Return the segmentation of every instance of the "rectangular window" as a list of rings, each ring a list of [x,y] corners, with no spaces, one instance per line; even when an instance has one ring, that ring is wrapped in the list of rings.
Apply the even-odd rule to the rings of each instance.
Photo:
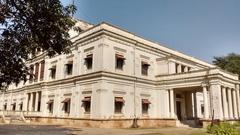
[[[73,61],[69,61],[65,66],[66,70],[65,68],[66,74],[67,75],[72,75],[73,67]]]
[[[23,109],[23,103],[22,101],[19,105],[19,110],[22,111]]]
[[[201,113],[204,114],[204,104],[201,104]]]
[[[91,109],[91,97],[86,97],[81,101],[83,102],[83,106],[86,114],[90,113]]]
[[[87,55],[87,57],[85,59],[85,63],[88,70],[91,69],[92,69],[93,58],[93,54],[89,54],[91,55]]]
[[[116,69],[123,70],[123,67],[125,59],[123,55],[116,54],[115,59],[116,57]]]
[[[13,103],[12,106],[12,110],[15,111],[16,109],[16,103]]]
[[[148,75],[148,70],[150,65],[146,62],[144,62],[142,61],[141,63],[142,75]]]
[[[64,113],[65,113],[69,114],[70,112],[70,107],[71,99],[69,98],[67,98],[62,101],[63,105],[63,107]]]
[[[151,103],[148,99],[142,99],[142,114],[148,114],[149,106]]]
[[[53,110],[54,100],[50,100],[47,102],[48,106],[49,113],[53,113]]]
[[[117,114],[122,113],[122,109],[125,101],[124,101],[123,97],[115,97],[115,105],[114,103],[115,107],[115,113]]]
[[[192,71],[191,70],[191,67],[188,67],[188,72]]]
[[[33,78],[34,74],[33,75],[34,69],[34,65],[30,65],[30,74],[29,83],[32,83],[33,82]]]
[[[43,61],[45,60],[41,61],[41,65],[40,74],[40,81],[43,81],[44,77],[44,71],[45,65],[45,61]]]
[[[4,110],[7,110],[7,103],[5,103],[4,106]]]
[[[56,75],[56,66],[52,66],[49,70],[50,70],[50,75],[51,79],[55,79]]]
[[[38,81],[39,67],[39,63],[37,63],[35,64],[35,68],[34,81],[37,82]]]

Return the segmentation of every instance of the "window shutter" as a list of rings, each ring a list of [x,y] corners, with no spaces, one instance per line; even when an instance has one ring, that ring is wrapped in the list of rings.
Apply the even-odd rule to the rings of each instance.
[[[40,79],[41,82],[44,78],[44,71],[45,65],[45,61],[42,61],[41,64]]]
[[[36,63],[35,66],[35,77],[34,81],[37,82],[38,78],[39,70],[39,63]]]
[[[33,79],[33,77],[34,65],[30,65],[30,75],[29,82],[32,83]]]

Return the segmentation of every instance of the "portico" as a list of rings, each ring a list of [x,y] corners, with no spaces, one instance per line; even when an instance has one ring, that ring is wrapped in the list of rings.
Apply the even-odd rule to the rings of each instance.
[[[233,81],[228,76],[224,76],[224,72],[219,69],[215,68],[215,69],[204,70],[200,71],[194,71],[187,73],[181,73],[169,75],[163,75],[157,76],[160,84],[165,87],[163,89],[168,89],[169,93],[169,99],[170,117],[178,119],[179,121],[199,119],[204,120],[209,120],[213,118],[221,120],[234,120],[239,119],[239,85],[237,82],[233,83],[229,83],[229,81]],[[232,76],[234,80],[235,76]]]

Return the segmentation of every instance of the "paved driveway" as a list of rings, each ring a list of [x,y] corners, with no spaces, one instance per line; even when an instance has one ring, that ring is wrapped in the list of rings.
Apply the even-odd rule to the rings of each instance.
[[[9,124],[11,125],[3,124],[1,125],[0,126],[0,135],[197,135],[203,135],[201,134],[205,132],[204,131],[203,129],[183,128],[169,128],[149,129],[111,129],[91,128],[69,127],[65,126],[51,125],[41,125],[37,124],[27,125],[17,125]]]

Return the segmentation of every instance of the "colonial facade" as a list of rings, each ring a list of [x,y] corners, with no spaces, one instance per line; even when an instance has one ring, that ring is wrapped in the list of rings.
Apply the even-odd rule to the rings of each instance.
[[[133,119],[137,119],[137,124],[143,127],[172,126],[176,126],[180,123],[187,123],[211,120],[212,118],[222,120],[239,120],[240,116],[240,111],[239,80],[237,75],[222,70],[215,66],[163,46],[160,44],[149,41],[129,32],[106,23],[102,23],[97,25],[93,25],[80,21],[76,24],[85,31],[77,34],[73,31],[69,32],[72,36],[73,46],[71,47],[72,53],[64,55],[59,55],[50,58],[43,52],[39,53],[37,57],[27,62],[34,77],[24,84],[23,82],[17,86],[11,85],[7,91],[1,93],[0,104],[0,108],[5,115],[9,112],[23,112],[24,116],[34,121],[48,122],[73,123],[83,126],[108,127],[129,127],[133,124]]]

